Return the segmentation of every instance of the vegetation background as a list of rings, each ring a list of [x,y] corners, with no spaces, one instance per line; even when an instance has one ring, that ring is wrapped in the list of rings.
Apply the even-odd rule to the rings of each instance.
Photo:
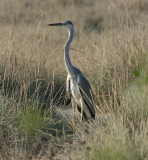
[[[56,160],[148,160],[148,1],[142,0],[73,0],[1,0],[0,3],[0,104],[0,160],[27,160],[31,159]],[[97,114],[97,118],[93,124],[84,124],[75,119],[71,116],[73,113],[70,107],[70,102],[66,100],[65,83],[67,74],[65,69],[63,57],[63,46],[68,35],[64,29],[56,28],[48,28],[45,24],[56,22],[62,22],[66,20],[70,20],[74,23],[75,31],[75,36],[71,48],[71,55],[72,63],[79,68],[87,77],[92,85],[94,91]]]

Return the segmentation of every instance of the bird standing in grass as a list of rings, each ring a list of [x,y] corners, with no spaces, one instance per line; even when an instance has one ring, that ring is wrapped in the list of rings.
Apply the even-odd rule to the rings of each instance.
[[[74,30],[72,22],[68,21],[66,21],[62,23],[55,23],[46,25],[49,26],[57,26],[62,27],[67,29],[69,33],[68,39],[65,44],[64,49],[64,59],[66,68],[68,73],[66,85],[66,89],[67,93],[71,93],[71,99],[76,105],[78,110],[81,114],[81,117],[83,121],[87,122],[93,119],[95,119],[95,112],[94,105],[93,94],[92,89],[88,81],[78,68],[74,67],[71,62],[69,55],[69,48],[73,38]]]

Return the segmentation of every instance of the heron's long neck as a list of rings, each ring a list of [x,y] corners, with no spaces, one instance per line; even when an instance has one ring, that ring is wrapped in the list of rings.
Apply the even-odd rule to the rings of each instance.
[[[73,75],[73,68],[74,68],[71,62],[69,55],[69,47],[72,41],[73,37],[73,31],[74,33],[73,28],[70,29],[68,29],[69,35],[68,39],[64,47],[64,55],[65,63],[67,71],[70,75]]]

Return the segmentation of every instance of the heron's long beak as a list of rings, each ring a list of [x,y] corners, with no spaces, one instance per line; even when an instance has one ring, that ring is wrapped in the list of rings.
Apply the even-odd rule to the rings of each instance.
[[[48,24],[46,25],[50,27],[55,26],[62,26],[64,24],[60,23],[55,23],[51,24]]]

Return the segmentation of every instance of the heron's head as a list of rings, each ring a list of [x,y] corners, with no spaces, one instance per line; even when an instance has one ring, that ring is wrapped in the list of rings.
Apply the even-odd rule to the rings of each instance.
[[[68,29],[72,28],[73,26],[72,22],[70,21],[64,21],[66,22],[58,23],[49,24],[46,26],[52,27],[56,26],[61,27]]]

